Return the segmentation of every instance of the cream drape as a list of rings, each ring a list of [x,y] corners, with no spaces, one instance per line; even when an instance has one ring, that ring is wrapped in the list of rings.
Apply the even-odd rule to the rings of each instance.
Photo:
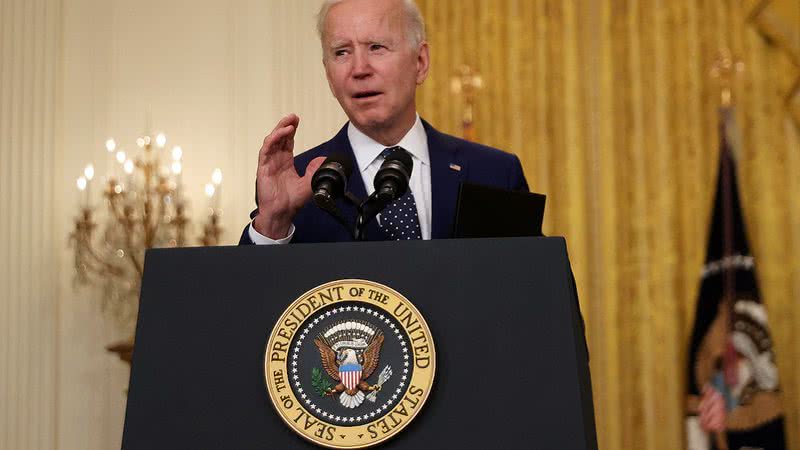
[[[480,71],[485,82],[476,104],[477,139],[520,156],[532,190],[548,195],[545,233],[566,236],[587,324],[599,444],[602,449],[675,449],[684,447],[685,366],[712,201],[718,151],[717,111],[720,91],[708,71],[720,48],[728,47],[747,65],[735,88],[742,139],[739,169],[745,216],[762,291],[770,316],[787,413],[787,429],[793,448],[800,448],[800,181],[800,117],[795,117],[800,94],[790,95],[800,77],[800,43],[800,4],[791,1],[669,0],[419,0],[428,25],[433,67],[419,98],[421,114],[447,132],[460,135],[463,102],[450,93],[450,78],[463,63]]]
[[[52,100],[57,88],[61,3],[55,0],[0,0],[0,449],[24,449],[55,448],[56,437],[54,428],[57,354],[54,344],[57,331],[57,279],[58,265],[51,250],[63,241],[51,232],[56,219],[54,189],[57,167],[54,162],[57,158],[56,136],[57,108]]]

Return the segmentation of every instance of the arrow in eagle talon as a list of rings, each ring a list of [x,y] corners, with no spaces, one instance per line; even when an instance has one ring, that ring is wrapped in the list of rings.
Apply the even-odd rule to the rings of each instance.
[[[375,386],[376,389],[366,396],[366,399],[372,402],[375,402],[377,398],[377,393],[385,382],[392,376],[392,368],[388,365],[384,367],[379,376],[378,382]]]

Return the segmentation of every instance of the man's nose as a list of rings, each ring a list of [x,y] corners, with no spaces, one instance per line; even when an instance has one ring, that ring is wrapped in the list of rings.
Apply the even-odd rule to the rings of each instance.
[[[356,50],[353,56],[354,56],[353,63],[354,61],[353,73],[353,77],[359,79],[368,77],[372,74],[373,70],[369,59],[369,55],[364,51]]]

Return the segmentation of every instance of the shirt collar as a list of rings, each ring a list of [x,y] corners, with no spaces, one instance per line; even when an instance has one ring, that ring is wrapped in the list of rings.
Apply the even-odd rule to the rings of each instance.
[[[360,171],[363,172],[378,158],[382,151],[387,147],[372,139],[357,128],[350,122],[348,125],[347,134],[357,162]],[[408,151],[416,160],[425,165],[430,165],[426,131],[417,113],[415,123],[397,145]]]

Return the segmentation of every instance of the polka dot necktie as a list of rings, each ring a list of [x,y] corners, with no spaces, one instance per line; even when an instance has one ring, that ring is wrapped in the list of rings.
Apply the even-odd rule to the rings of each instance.
[[[415,200],[410,187],[403,196],[389,204],[380,215],[380,227],[385,234],[388,240],[418,240],[422,239],[419,219]],[[385,159],[395,148],[386,149],[381,153],[381,157]]]

